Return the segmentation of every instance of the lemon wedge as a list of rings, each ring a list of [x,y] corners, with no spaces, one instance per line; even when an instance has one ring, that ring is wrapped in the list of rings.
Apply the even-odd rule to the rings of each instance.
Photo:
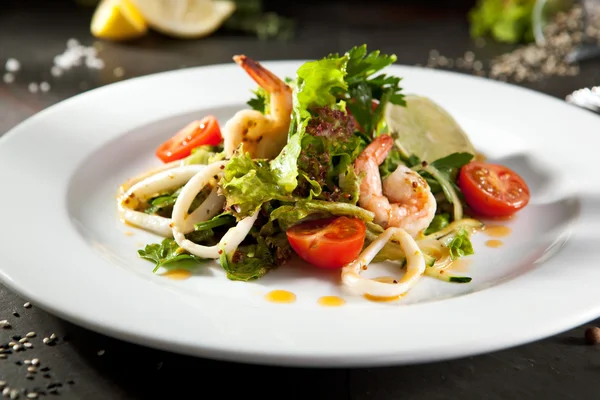
[[[132,0],[151,28],[166,35],[184,39],[204,37],[216,31],[232,14],[236,8],[235,2],[227,0]]]
[[[467,135],[461,127],[447,111],[427,97],[408,94],[405,98],[407,104],[406,107],[390,104],[385,108],[385,121],[392,136],[396,138],[408,152],[416,155],[422,160],[431,162],[455,152],[465,152],[476,155],[475,149]]]
[[[148,27],[143,17],[129,0],[102,0],[98,6],[92,18],[91,27],[91,33],[98,38],[117,41],[124,40],[128,40],[143,36],[147,32]]]

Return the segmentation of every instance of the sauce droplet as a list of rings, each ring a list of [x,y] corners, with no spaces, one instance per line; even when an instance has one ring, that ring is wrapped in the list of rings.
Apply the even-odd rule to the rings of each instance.
[[[318,304],[328,307],[337,307],[341,306],[345,304],[345,300],[344,299],[337,296],[323,296],[318,299]]]
[[[504,237],[509,235],[513,231],[508,226],[498,225],[487,225],[483,231],[487,236],[496,237]]]
[[[276,303],[292,303],[296,301],[296,295],[291,292],[283,290],[273,290],[265,295],[265,300]]]
[[[192,273],[188,270],[182,269],[173,269],[161,274],[161,276],[174,280],[185,280],[191,277]]]
[[[127,236],[133,236],[134,234],[134,233],[130,231],[126,231],[123,233]]]
[[[498,240],[489,240],[485,242],[485,243],[487,247],[496,248],[503,246],[504,243],[502,241]]]

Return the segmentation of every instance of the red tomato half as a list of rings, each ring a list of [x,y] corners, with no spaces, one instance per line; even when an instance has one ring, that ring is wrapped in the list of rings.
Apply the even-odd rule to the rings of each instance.
[[[178,132],[171,138],[159,146],[156,151],[156,156],[161,159],[165,163],[181,159],[190,155],[192,150],[197,147],[203,145],[217,145],[221,143],[222,138],[218,122],[214,116],[207,116],[201,120],[192,122]]]
[[[478,215],[486,217],[504,217],[512,215],[527,205],[530,198],[529,188],[523,179],[515,172],[505,166],[473,161],[461,168],[458,180],[458,184],[464,195],[467,205]]]
[[[343,217],[334,217],[301,223],[290,228],[286,232],[290,245],[302,259],[317,267],[331,269],[340,268],[352,261],[359,255],[363,247],[366,234],[366,226],[362,220],[355,218]]]

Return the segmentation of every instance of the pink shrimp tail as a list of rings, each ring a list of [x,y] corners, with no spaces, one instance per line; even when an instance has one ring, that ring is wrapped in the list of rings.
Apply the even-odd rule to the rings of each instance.
[[[258,62],[244,55],[237,55],[232,58],[233,60],[244,69],[253,80],[260,86],[269,92],[273,92],[279,90],[282,88],[289,88],[287,84],[274,74],[265,68]]]

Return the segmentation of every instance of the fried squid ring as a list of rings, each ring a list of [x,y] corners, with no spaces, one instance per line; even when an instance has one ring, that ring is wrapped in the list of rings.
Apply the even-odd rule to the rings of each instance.
[[[118,200],[118,208],[122,219],[130,224],[147,230],[164,237],[172,237],[171,219],[162,217],[157,215],[151,215],[135,210],[136,207],[158,193],[175,190],[183,185],[199,172],[205,169],[206,165],[187,165],[168,169],[154,174],[134,184],[121,195]]]
[[[200,220],[195,220],[194,223],[207,220],[215,216],[221,211],[224,200],[222,196],[218,196],[215,189],[198,209],[188,215],[189,208],[197,194],[215,177],[221,175],[225,162],[217,162],[207,166],[204,170],[193,176],[182,189],[174,205],[172,216],[172,234],[179,246],[192,254],[202,258],[217,259],[223,251],[227,253],[236,249],[248,234],[258,216],[258,211],[251,216],[243,219],[223,236],[219,243],[213,246],[203,246],[186,239],[184,230],[190,226],[189,219],[200,218]]]
[[[425,271],[426,267],[424,257],[422,252],[412,236],[404,230],[400,228],[391,227],[387,229],[381,234],[360,254],[358,258],[344,267],[341,274],[342,282],[351,290],[358,293],[375,297],[383,297],[387,298],[398,297],[409,291],[416,283]],[[403,251],[406,257],[406,274],[396,283],[386,283],[361,277],[360,273],[363,268],[367,266],[392,237],[398,240]]]

